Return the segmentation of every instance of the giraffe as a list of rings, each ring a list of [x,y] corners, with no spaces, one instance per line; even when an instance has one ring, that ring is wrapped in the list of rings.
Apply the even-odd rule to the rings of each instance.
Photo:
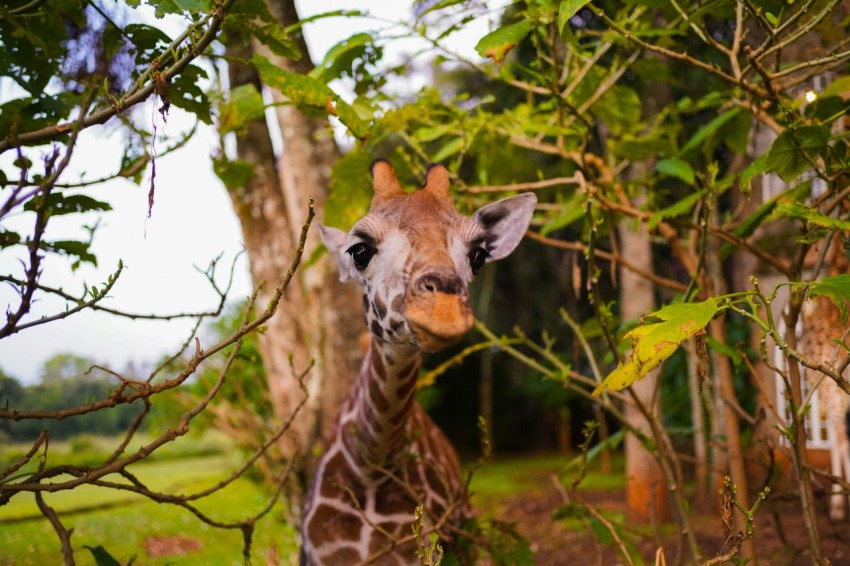
[[[806,300],[803,307],[803,330],[800,344],[802,353],[814,362],[834,366],[843,352],[839,342],[850,345],[847,320],[842,322],[839,309],[826,297],[818,296]],[[846,413],[850,405],[848,395],[831,379],[814,370],[806,369],[806,376],[812,387],[817,387],[827,426],[827,436],[830,448],[830,471],[832,475],[850,482],[850,441],[847,434]],[[829,258],[829,275],[849,273],[850,263],[844,252],[841,238],[837,235],[831,239],[831,248],[828,252]],[[847,494],[838,483],[833,483],[829,503],[829,516],[835,520],[847,519]]]
[[[302,564],[351,565],[364,562],[391,565],[419,563],[412,531],[415,507],[424,505],[424,527],[436,528],[446,544],[452,542],[445,525],[457,525],[471,516],[457,452],[413,397],[423,354],[438,351],[458,341],[473,325],[467,286],[484,263],[506,257],[520,242],[529,224],[537,200],[533,194],[521,194],[483,206],[470,218],[457,213],[450,196],[448,170],[441,165],[430,165],[423,188],[408,194],[402,189],[388,160],[376,160],[371,167],[374,191],[369,213],[348,232],[319,225],[320,238],[338,263],[341,281],[352,279],[362,287],[364,316],[372,338],[362,366],[329,436],[329,442],[306,497],[302,525]]]

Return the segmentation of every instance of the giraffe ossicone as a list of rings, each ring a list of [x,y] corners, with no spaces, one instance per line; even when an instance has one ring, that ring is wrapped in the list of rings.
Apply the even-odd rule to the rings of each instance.
[[[459,214],[451,200],[448,169],[434,164],[427,170],[425,187],[409,193],[403,190],[389,161],[377,160],[372,167],[374,194],[369,213],[347,232],[320,225],[320,237],[339,265],[341,281],[352,279],[362,287],[364,314],[372,338],[364,362],[338,417],[305,502],[302,529],[302,563],[320,565],[369,563],[384,564],[419,564],[412,528],[416,506],[424,507],[424,530],[437,529],[446,544],[451,544],[450,525],[458,525],[471,514],[456,450],[413,398],[423,353],[436,352],[460,340],[474,324],[467,287],[483,264],[506,257],[518,246],[530,222],[537,199],[533,193],[520,194],[486,205],[469,217]]]

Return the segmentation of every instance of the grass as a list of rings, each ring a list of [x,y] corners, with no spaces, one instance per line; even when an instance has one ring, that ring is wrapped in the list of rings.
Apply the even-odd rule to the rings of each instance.
[[[171,505],[159,504],[132,494],[90,486],[83,486],[74,490],[45,495],[45,501],[58,511],[66,527],[75,529],[71,538],[78,564],[95,564],[92,556],[84,547],[101,545],[121,563],[126,563],[135,555],[137,564],[200,564],[219,565],[242,564],[242,535],[240,530],[222,530],[207,526],[187,510]],[[62,560],[58,539],[47,521],[40,517],[31,494],[21,494],[0,509],[0,565],[27,565],[60,564]],[[228,457],[219,455],[140,463],[132,466],[132,472],[153,489],[173,493],[192,493],[211,486],[229,475],[234,464]],[[217,493],[198,502],[197,506],[215,520],[235,521],[249,517],[264,508],[269,496],[263,488],[243,478]],[[297,551],[292,527],[280,521],[273,511],[257,524],[252,547],[252,562],[264,564],[269,551],[283,558]],[[199,548],[178,554],[152,556],[146,550],[145,543],[157,537],[179,537],[199,543]],[[78,511],[105,505],[109,507],[87,512]],[[15,522],[6,521],[36,517]]]
[[[75,529],[71,538],[78,564],[95,564],[94,558],[86,548],[101,545],[122,564],[134,557],[137,564],[158,565],[219,565],[242,564],[242,533],[238,530],[222,530],[207,526],[188,511],[172,505],[158,504],[132,493],[89,486],[81,486],[73,490],[45,494],[45,501],[59,513],[66,527]],[[238,453],[220,448],[227,442],[215,436],[173,447],[174,454],[162,453],[157,460],[140,462],[131,467],[131,471],[153,490],[168,493],[193,493],[214,485],[229,475],[238,463]],[[494,460],[475,472],[471,486],[474,506],[497,516],[511,512],[503,506],[505,499],[518,494],[534,495],[551,488],[552,477],[560,475],[567,486],[575,474],[574,456],[546,455]],[[51,527],[39,512],[31,494],[20,494],[0,509],[0,566],[55,564],[63,563],[59,543]],[[252,516],[268,502],[268,490],[243,477],[224,490],[198,502],[198,508],[218,521],[236,521]],[[252,546],[252,563],[265,564],[270,553],[283,563],[297,552],[294,530],[273,511],[257,524]],[[83,461],[97,453],[109,453],[110,439],[87,437],[65,444],[51,443],[51,455],[55,458],[66,456]],[[583,490],[623,488],[622,461],[615,457],[614,474],[601,474],[593,461],[581,486]],[[151,543],[165,539],[198,545],[162,556],[152,552]],[[105,479],[121,481],[117,475]]]
[[[120,443],[121,438],[83,434],[67,440],[50,440],[47,465],[96,465],[104,461]],[[199,433],[192,431],[178,442],[167,443],[149,455],[145,461],[157,461],[215,454],[227,452],[232,449],[233,443],[225,434],[213,429],[209,429]],[[0,468],[4,468],[19,460],[31,447],[33,443],[3,443],[0,453]],[[124,452],[131,453],[155,440],[153,435],[142,433],[137,433]],[[35,457],[19,473],[33,472],[37,467],[39,458]]]
[[[567,488],[579,470],[575,455],[539,455],[495,460],[487,463],[474,473],[470,489],[476,494],[476,499],[496,498],[517,493],[532,493],[541,489],[541,481],[551,485],[553,476],[559,476]],[[624,487],[622,456],[615,455],[613,465],[614,471],[610,474],[604,474],[600,471],[598,462],[591,462],[588,468],[588,473],[580,485],[582,490],[620,489]]]

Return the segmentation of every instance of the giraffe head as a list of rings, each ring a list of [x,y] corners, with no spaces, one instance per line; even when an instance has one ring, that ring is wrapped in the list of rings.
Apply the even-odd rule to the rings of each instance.
[[[468,285],[478,270],[487,262],[504,258],[516,248],[529,224],[536,201],[535,195],[530,193],[507,198],[482,207],[470,218],[457,212],[450,198],[448,170],[441,165],[433,165],[427,170],[425,187],[408,194],[399,185],[392,167],[387,161],[379,160],[372,164],[374,194],[369,213],[354,225],[349,233],[323,226],[319,227],[322,241],[338,262],[342,282],[352,278],[362,286],[366,322],[372,334],[380,340],[429,352],[437,351],[458,341],[472,327],[473,317],[469,302]]]

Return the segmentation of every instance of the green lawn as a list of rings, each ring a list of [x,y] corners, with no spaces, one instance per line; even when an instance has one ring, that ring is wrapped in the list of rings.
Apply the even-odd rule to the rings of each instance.
[[[161,565],[199,564],[216,565],[242,564],[242,534],[236,530],[221,530],[207,526],[188,511],[172,505],[158,504],[130,493],[82,485],[74,490],[45,495],[45,500],[59,512],[66,527],[75,529],[72,538],[78,564],[95,564],[92,556],[84,547],[102,545],[123,564],[136,556],[136,564]],[[552,476],[561,474],[568,485],[575,472],[568,468],[574,457],[554,455],[498,459],[475,472],[471,488],[474,493],[473,505],[499,515],[508,512],[499,501],[518,493],[532,494],[551,486]],[[40,514],[31,494],[21,494],[0,509],[0,566],[58,564],[62,562],[58,538]],[[192,456],[136,464],[130,469],[151,488],[165,493],[193,493],[215,484],[229,474],[237,464],[236,453],[232,458],[224,455]],[[240,479],[221,492],[200,501],[198,507],[216,520],[231,521],[249,517],[266,505],[268,495],[263,488],[246,479]],[[283,564],[297,552],[293,528],[279,520],[279,513],[272,512],[258,523],[252,547],[252,563],[264,564],[272,553]],[[593,464],[582,489],[605,489],[622,487],[622,473],[600,474]],[[172,554],[156,555],[152,545],[160,540],[156,537],[171,537],[170,542],[190,543],[189,547]]]
[[[515,494],[519,492],[533,492],[541,488],[541,482],[551,484],[553,474],[559,476],[567,488],[578,471],[576,455],[559,455],[555,454],[515,457],[488,462],[474,473],[471,488],[478,498],[490,498]],[[588,473],[580,485],[583,490],[615,489],[624,487],[624,480],[622,472],[622,457],[616,454],[613,463],[614,473],[604,474],[600,472],[598,462],[591,462],[588,468]]]
[[[212,565],[241,564],[242,535],[240,531],[215,529],[204,524],[188,511],[172,505],[158,504],[131,494],[89,486],[83,486],[71,491],[46,495],[44,500],[59,512],[66,527],[74,529],[72,541],[79,564],[94,564],[94,560],[84,546],[102,545],[123,564],[136,555],[136,564],[207,564]],[[58,564],[62,562],[58,539],[44,518],[8,523],[9,519],[39,516],[32,495],[25,494],[14,498],[0,510],[0,565],[29,565]],[[131,470],[153,489],[173,493],[192,493],[213,485],[228,475],[234,466],[225,456],[208,456],[137,464]],[[222,491],[198,502],[198,507],[216,520],[232,521],[251,516],[267,503],[267,495],[262,488],[246,479],[239,479]],[[254,563],[262,564],[270,551],[283,558],[296,551],[292,528],[278,521],[274,511],[259,522],[254,537],[252,557]],[[156,542],[155,537],[182,537],[190,542],[190,551],[170,555],[152,556],[146,551],[145,542]],[[104,509],[75,514],[68,511],[106,504],[113,505]]]

